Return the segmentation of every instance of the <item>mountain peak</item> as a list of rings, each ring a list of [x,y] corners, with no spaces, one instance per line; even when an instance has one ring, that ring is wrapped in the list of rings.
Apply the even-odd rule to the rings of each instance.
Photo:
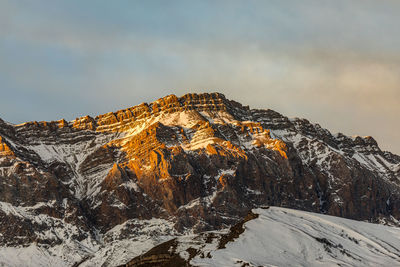
[[[125,123],[143,119],[153,116],[157,116],[161,113],[169,113],[193,110],[200,112],[205,112],[209,111],[213,112],[220,111],[226,111],[234,115],[239,110],[241,114],[249,110],[249,107],[244,107],[237,102],[227,99],[222,93],[203,93],[199,94],[193,93],[189,93],[179,97],[172,94],[161,98],[150,103],[144,103],[128,108],[99,115],[94,118],[87,116],[77,118],[71,122],[75,128],[93,130],[99,127],[99,130],[109,129],[111,125],[120,125]]]

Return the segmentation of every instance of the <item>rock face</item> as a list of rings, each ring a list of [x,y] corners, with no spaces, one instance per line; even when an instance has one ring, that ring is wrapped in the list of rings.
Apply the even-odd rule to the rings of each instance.
[[[99,236],[131,220],[149,220],[156,218],[172,221],[177,232],[200,231],[223,228],[236,222],[252,208],[262,205],[280,206],[375,222],[396,222],[400,217],[400,157],[389,152],[381,151],[373,137],[348,137],[342,134],[333,135],[327,130],[304,119],[290,119],[272,110],[256,110],[227,99],[221,94],[188,94],[181,97],[170,95],[154,102],[94,117],[87,116],[70,121],[35,122],[13,125],[0,120],[0,246],[42,244],[50,247],[68,240],[92,240],[97,243]]]

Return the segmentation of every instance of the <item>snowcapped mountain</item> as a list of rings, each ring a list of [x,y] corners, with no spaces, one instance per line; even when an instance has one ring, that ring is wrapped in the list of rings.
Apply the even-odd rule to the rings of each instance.
[[[32,265],[69,266],[78,263],[82,266],[112,266],[122,264],[154,246],[175,236],[212,230],[224,229],[237,222],[251,209],[265,204],[321,213],[359,220],[397,225],[400,218],[400,157],[389,152],[381,151],[373,137],[348,137],[342,134],[332,135],[329,131],[302,119],[290,119],[272,110],[255,110],[228,99],[220,93],[208,94],[188,94],[181,97],[170,95],[149,104],[145,103],[126,109],[93,117],[87,116],[70,121],[32,122],[15,125],[0,120],[0,255],[15,255],[11,257],[0,257],[0,265],[26,265],[25,259],[29,259]]]
[[[214,231],[175,238],[156,247],[144,254],[130,261],[126,266],[147,266],[152,263],[156,266],[195,266],[400,266],[400,228],[386,226],[296,210],[276,207],[271,207],[267,209],[255,209],[248,215],[247,219],[237,224],[227,231]]]

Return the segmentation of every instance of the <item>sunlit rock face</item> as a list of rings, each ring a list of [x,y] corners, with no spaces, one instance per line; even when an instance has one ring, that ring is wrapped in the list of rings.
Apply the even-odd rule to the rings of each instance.
[[[381,151],[372,137],[348,137],[342,134],[332,135],[329,131],[302,119],[291,119],[271,110],[256,110],[227,99],[221,94],[188,94],[181,97],[170,95],[149,104],[145,103],[126,109],[93,117],[87,116],[70,121],[36,122],[14,125],[0,121],[0,222],[12,222],[15,226],[0,225],[0,245],[39,243],[53,245],[71,237],[80,240],[106,233],[111,229],[130,220],[147,220],[158,218],[172,221],[176,231],[198,231],[223,228],[235,222],[252,208],[262,205],[274,205],[330,214],[360,220],[395,222],[400,216],[400,156]],[[68,231],[63,236],[57,231]]]

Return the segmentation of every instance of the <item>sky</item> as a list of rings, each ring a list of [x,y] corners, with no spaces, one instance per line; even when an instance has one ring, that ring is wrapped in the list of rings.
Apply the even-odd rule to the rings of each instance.
[[[37,120],[73,119],[85,115],[93,116],[152,101],[169,94],[182,95],[189,92],[220,92],[232,99],[254,108],[272,109],[290,117],[302,117],[319,124],[334,133],[341,132],[347,135],[373,136],[384,150],[400,153],[400,1],[394,0],[284,0],[242,0],[157,1],[109,0],[85,1],[0,0],[0,118],[13,123]]]

